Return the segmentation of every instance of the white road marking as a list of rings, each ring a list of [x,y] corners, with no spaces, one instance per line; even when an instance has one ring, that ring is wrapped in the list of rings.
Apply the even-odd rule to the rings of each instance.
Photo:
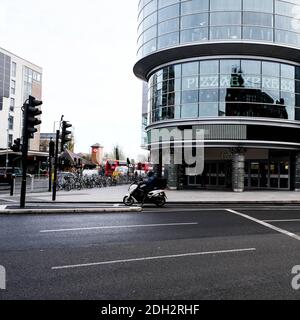
[[[234,253],[252,251],[256,251],[256,248],[247,248],[245,249],[239,249],[223,250],[217,251],[199,252],[182,254],[172,255],[159,256],[147,257],[131,259],[119,260],[109,261],[99,262],[80,264],[72,265],[58,266],[50,268],[53,270],[69,269],[74,268],[86,267],[104,265],[122,263],[132,262],[143,261],[151,260],[166,259],[175,258],[186,257],[197,256],[215,254],[219,254]]]
[[[64,232],[75,231],[94,230],[109,229],[128,228],[136,228],[155,227],[174,226],[183,226],[194,225],[198,225],[198,222],[192,222],[190,223],[177,223],[161,224],[157,224],[137,225],[117,226],[109,226],[93,227],[73,228],[67,229],[41,230],[40,233],[45,233]]]
[[[5,210],[7,206],[5,205],[0,205],[0,211],[3,210]]]
[[[15,203],[18,201],[16,200],[8,199],[4,198],[6,199],[3,198],[3,199],[5,202],[10,202]],[[2,199],[1,199],[1,200],[2,200]]]
[[[300,219],[291,219],[283,220],[285,219],[281,220],[262,220],[265,222],[300,222]]]
[[[300,236],[297,235],[288,231],[274,226],[268,223],[258,219],[254,218],[250,216],[236,211],[231,209],[227,209],[226,211],[235,214],[252,221],[264,226],[268,228],[276,231],[283,234],[300,241]]]
[[[177,212],[191,212],[196,211],[194,212],[201,211],[224,211],[227,209],[223,208],[193,208],[191,209],[187,208],[177,209],[167,208],[168,207],[161,209],[153,208],[153,210],[152,210],[149,208],[144,208],[143,213],[148,213],[165,212],[172,212],[170,213]]]

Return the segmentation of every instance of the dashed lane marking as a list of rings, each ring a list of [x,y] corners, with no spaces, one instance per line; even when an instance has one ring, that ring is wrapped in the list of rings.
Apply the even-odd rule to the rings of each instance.
[[[178,226],[183,226],[198,225],[198,222],[192,222],[190,223],[179,223],[159,224],[155,224],[139,225],[135,225],[115,226],[109,226],[89,227],[75,228],[63,229],[45,230],[41,230],[40,233],[46,233],[63,232],[78,231],[93,230],[110,229],[129,228],[138,228],[155,227],[159,227]]]

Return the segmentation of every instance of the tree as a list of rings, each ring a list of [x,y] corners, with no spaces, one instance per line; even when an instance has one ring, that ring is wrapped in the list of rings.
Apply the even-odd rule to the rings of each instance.
[[[117,144],[113,146],[113,150],[111,152],[107,153],[107,151],[104,155],[105,160],[106,159],[119,160],[126,160],[126,156],[122,148]]]

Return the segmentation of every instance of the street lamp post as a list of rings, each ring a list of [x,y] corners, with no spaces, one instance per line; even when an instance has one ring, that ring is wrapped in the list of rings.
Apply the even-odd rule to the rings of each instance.
[[[9,162],[9,126],[10,116],[10,112],[8,112],[7,127],[7,143],[6,158],[6,162],[5,164],[7,169]]]

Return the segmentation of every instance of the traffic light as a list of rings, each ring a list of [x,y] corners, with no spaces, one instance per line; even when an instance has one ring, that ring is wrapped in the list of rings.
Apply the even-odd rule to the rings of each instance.
[[[33,139],[34,138],[34,134],[38,131],[35,127],[41,124],[41,120],[37,119],[36,117],[42,114],[42,111],[37,108],[38,106],[42,105],[43,102],[35,99],[33,96],[29,96],[28,103],[24,104],[25,110],[25,128],[27,132],[29,139]]]
[[[52,137],[49,143],[49,156],[50,158],[55,156],[55,144],[53,140],[52,141]]]
[[[61,144],[61,153],[62,151],[63,153],[65,144],[66,144],[72,140],[72,139],[69,135],[73,132],[66,130],[71,127],[72,127],[72,124],[68,123],[67,121],[63,121],[62,126]]]
[[[10,148],[11,150],[15,152],[20,152],[21,150],[21,146],[22,148],[21,143],[21,139],[19,138],[15,140],[14,139],[14,143]]]

